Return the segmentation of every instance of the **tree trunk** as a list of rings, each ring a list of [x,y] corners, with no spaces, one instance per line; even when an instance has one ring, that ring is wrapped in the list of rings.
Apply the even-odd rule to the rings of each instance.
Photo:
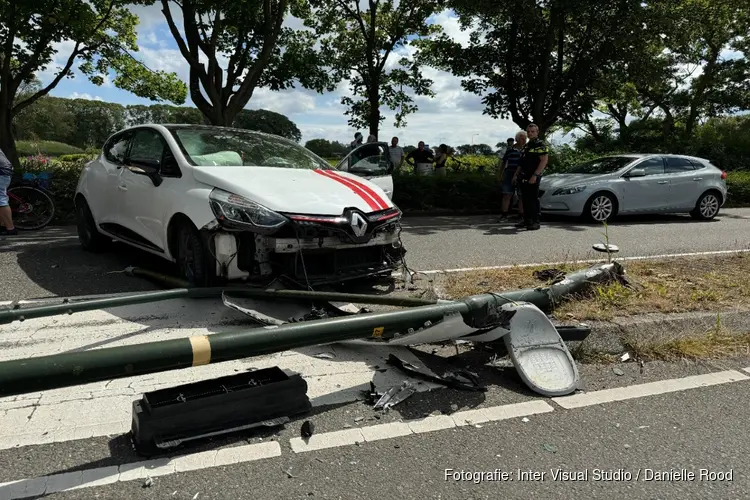
[[[4,110],[0,112],[0,148],[16,170],[20,167],[20,162],[17,151],[14,138],[11,112]]]
[[[369,113],[368,122],[370,135],[378,136],[380,119],[379,104],[379,89],[375,88],[369,92]]]

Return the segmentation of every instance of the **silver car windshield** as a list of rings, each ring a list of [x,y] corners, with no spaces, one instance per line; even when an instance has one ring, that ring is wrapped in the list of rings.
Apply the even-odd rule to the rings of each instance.
[[[218,128],[171,128],[170,131],[190,163],[195,166],[206,167],[218,166],[257,167],[271,167],[314,170],[319,169],[333,169],[327,162],[302,146],[284,138],[245,130]]]
[[[599,175],[615,173],[636,159],[637,158],[622,156],[616,156],[612,157],[603,157],[580,164],[567,171],[566,173],[583,174],[597,174]]]

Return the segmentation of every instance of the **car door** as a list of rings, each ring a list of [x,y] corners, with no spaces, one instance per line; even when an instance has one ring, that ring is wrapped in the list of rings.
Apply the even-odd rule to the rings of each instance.
[[[111,137],[105,144],[103,148],[103,153],[98,160],[100,168],[92,170],[92,176],[87,179],[86,198],[95,220],[99,224],[106,224],[114,222],[117,217],[117,208],[119,197],[118,189],[121,170],[124,165],[132,136],[131,131],[125,131]]]
[[[125,164],[121,171],[120,181],[118,188],[120,192],[119,223],[126,231],[125,237],[151,250],[162,251],[166,248],[164,237],[169,209],[179,195],[178,187],[180,174],[176,166],[173,153],[162,135],[157,129],[143,128],[135,131]],[[169,172],[163,171],[166,165],[170,166]],[[149,175],[149,171],[156,173]]]
[[[694,208],[704,188],[703,179],[700,174],[700,169],[705,168],[701,166],[697,168],[688,158],[680,157],[666,157],[666,164],[665,171],[668,175],[670,179],[670,209],[675,210],[684,210]]]
[[[662,211],[667,203],[670,195],[669,177],[665,172],[664,158],[660,156],[653,156],[645,159],[637,163],[623,175],[623,198],[620,209],[620,213],[633,212],[655,212]],[[630,172],[640,169],[644,171],[645,175],[640,177],[630,176]]]
[[[386,194],[390,198],[392,198],[394,189],[392,175],[394,168],[389,152],[388,144],[379,142],[363,144],[351,151],[336,167],[337,170],[345,171],[364,178],[379,186]]]

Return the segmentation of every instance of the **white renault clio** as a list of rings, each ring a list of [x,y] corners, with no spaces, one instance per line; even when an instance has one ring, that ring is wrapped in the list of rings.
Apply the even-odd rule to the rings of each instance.
[[[363,277],[390,273],[402,263],[403,248],[399,237],[401,213],[389,198],[393,190],[389,158],[370,158],[367,164],[382,167],[368,169],[361,176],[334,168],[309,150],[285,138],[253,131],[209,126],[183,125],[142,125],[120,131],[107,140],[99,157],[85,165],[78,183],[75,200],[79,238],[84,250],[101,251],[114,239],[177,263],[183,276],[198,286],[236,279],[265,280],[282,277],[304,284],[340,282]]]

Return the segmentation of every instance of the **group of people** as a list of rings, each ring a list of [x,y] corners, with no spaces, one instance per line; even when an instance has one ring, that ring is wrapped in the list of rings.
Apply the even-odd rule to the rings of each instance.
[[[514,138],[509,138],[507,142],[508,146],[501,160],[498,177],[502,195],[501,206],[502,211],[500,220],[504,222],[509,216],[510,204],[514,194],[519,194],[518,211],[518,221],[515,227],[536,230],[540,229],[539,183],[549,160],[549,147],[539,136],[539,129],[537,125],[532,123],[527,127],[526,131],[519,131]]]
[[[431,174],[442,176],[446,175],[446,165],[448,158],[455,152],[450,148],[442,143],[435,152],[425,146],[424,141],[420,141],[417,148],[405,156],[403,148],[399,144],[399,137],[392,137],[389,147],[389,156],[395,170],[399,169],[406,163],[414,167],[417,173],[430,175]],[[349,144],[352,150],[365,145],[378,142],[376,136],[370,134],[365,144],[362,133],[356,132],[354,141]],[[362,158],[379,155],[379,151],[373,151],[371,155],[370,152],[360,152],[358,156]]]
[[[540,230],[539,183],[549,160],[549,148],[545,141],[539,138],[539,127],[532,122],[526,129],[518,132],[515,137],[507,140],[507,148],[497,169],[502,198],[501,203],[502,211],[500,221],[508,219],[513,194],[518,194],[518,220],[516,227],[531,230]],[[413,166],[418,174],[446,175],[446,161],[454,152],[446,145],[441,143],[436,153],[426,147],[423,141],[418,142],[418,148],[406,155],[400,146],[398,137],[392,137],[389,149],[389,155],[394,169],[398,170],[405,162]],[[358,131],[349,147],[356,149],[363,145],[363,135]],[[378,149],[376,136],[370,135],[365,144],[373,143],[374,148]],[[371,156],[377,156],[381,152],[374,149]],[[358,155],[363,157],[371,155],[367,153]]]

